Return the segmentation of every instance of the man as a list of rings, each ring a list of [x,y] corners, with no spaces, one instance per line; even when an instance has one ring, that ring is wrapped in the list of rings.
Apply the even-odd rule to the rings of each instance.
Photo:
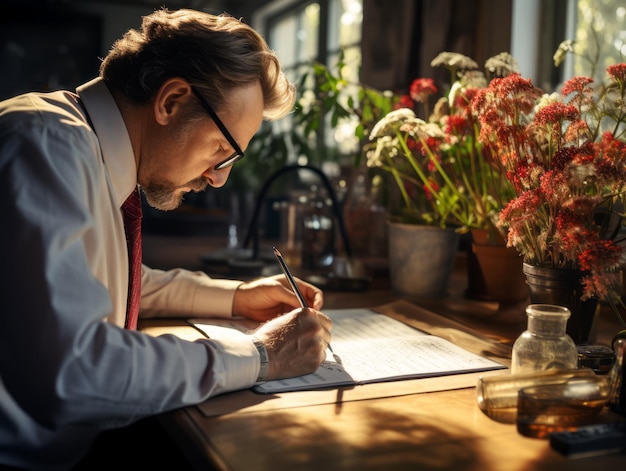
[[[120,427],[162,412],[202,402],[215,395],[252,386],[257,380],[282,378],[314,372],[324,358],[332,322],[320,311],[323,301],[321,290],[298,280],[310,308],[302,310],[283,276],[245,283],[211,279],[204,274],[178,270],[165,272],[141,266],[141,316],[193,317],[242,315],[262,324],[253,334],[240,341],[216,338],[190,342],[171,336],[151,337],[133,329],[133,293],[138,292],[130,273],[122,207],[139,186],[151,206],[164,210],[176,209],[187,192],[222,186],[263,120],[280,118],[293,108],[294,86],[285,79],[276,58],[259,35],[240,21],[226,15],[216,16],[190,10],[158,11],[144,18],[141,30],[129,30],[102,61],[99,78],[79,87],[76,92],[31,93],[0,102],[0,212],[2,216],[0,277],[0,465],[24,469],[68,469],[79,461],[100,431]]]

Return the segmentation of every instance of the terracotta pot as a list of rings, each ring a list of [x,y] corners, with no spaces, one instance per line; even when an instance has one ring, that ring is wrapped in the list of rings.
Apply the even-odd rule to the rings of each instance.
[[[476,257],[486,288],[486,300],[507,304],[517,304],[528,298],[529,294],[528,288],[522,268],[523,260],[515,248],[510,248],[503,245],[484,245],[472,243],[472,251]]]
[[[525,277],[522,271],[523,260],[519,255],[516,249],[506,247],[506,242],[501,234],[494,229],[490,231],[486,229],[471,229],[472,238],[471,249],[468,253],[468,288],[465,294],[467,298],[476,300],[497,302],[504,305],[516,304],[528,298],[528,290]]]

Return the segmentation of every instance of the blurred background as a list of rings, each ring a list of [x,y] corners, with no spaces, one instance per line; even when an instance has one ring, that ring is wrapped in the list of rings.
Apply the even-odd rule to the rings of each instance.
[[[144,213],[144,234],[175,236],[215,236],[228,238],[228,247],[240,246],[251,233],[251,221],[258,217],[255,229],[264,237],[284,240],[288,225],[288,214],[315,200],[315,204],[330,205],[325,176],[343,213],[347,201],[361,189],[372,196],[371,179],[364,179],[359,156],[363,137],[354,131],[359,125],[368,127],[384,106],[384,97],[391,93],[404,94],[415,77],[433,77],[442,93],[451,85],[448,71],[431,67],[430,61],[442,51],[461,53],[475,60],[481,68],[488,58],[505,51],[516,57],[521,74],[549,92],[573,74],[597,74],[601,81],[606,65],[624,60],[626,33],[624,0],[193,0],[1,0],[0,23],[0,99],[31,90],[72,89],[97,75],[99,63],[113,42],[129,28],[139,26],[142,16],[162,7],[173,9],[188,8],[237,16],[257,29],[277,52],[289,77],[300,85],[297,111],[278,123],[264,124],[224,188],[187,196],[181,208],[164,214],[147,207]],[[573,50],[557,68],[552,57],[561,42],[573,39]],[[275,185],[263,186],[279,169],[295,165],[314,167],[313,171],[300,170],[285,173]],[[358,92],[369,89],[374,97],[365,114]],[[590,55],[596,67],[590,67]]]

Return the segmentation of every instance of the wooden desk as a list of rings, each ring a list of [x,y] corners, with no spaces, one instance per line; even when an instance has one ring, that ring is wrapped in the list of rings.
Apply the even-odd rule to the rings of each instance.
[[[342,403],[340,407],[328,404],[251,413],[235,413],[213,418],[205,417],[194,407],[163,417],[167,428],[188,441],[188,456],[203,470],[210,461],[218,470],[395,470],[399,469],[500,471],[505,470],[613,470],[624,469],[626,455],[610,455],[589,459],[569,460],[551,449],[547,441],[523,437],[516,432],[515,426],[492,421],[477,409],[473,388]]]
[[[569,459],[552,450],[547,440],[527,438],[517,433],[515,425],[496,422],[484,415],[476,406],[475,388],[465,382],[434,392],[426,392],[415,384],[398,384],[396,394],[386,393],[377,398],[359,397],[355,390],[334,391],[333,400],[319,399],[299,402],[296,395],[289,400],[278,397],[256,395],[250,391],[235,392],[210,400],[223,412],[207,413],[198,407],[190,407],[161,416],[162,422],[197,469],[244,470],[394,470],[398,469],[499,471],[504,470],[609,470],[626,469],[626,453],[580,459]],[[451,282],[450,296],[441,300],[419,303],[425,308],[485,339],[506,349],[526,326],[523,304],[502,309],[489,303],[470,302],[462,298],[465,284],[462,260]],[[398,299],[383,287],[363,293],[326,293],[326,308],[379,306]],[[597,341],[608,345],[619,327],[614,315],[602,311],[595,336]],[[199,334],[192,328],[161,321],[143,327],[154,335],[171,331],[191,339]],[[603,412],[607,419],[613,418],[609,412]]]
[[[621,454],[582,459],[568,459],[551,449],[548,441],[528,438],[518,434],[514,424],[502,424],[487,417],[477,408],[474,388],[465,384],[444,391],[422,392],[415,379],[412,392],[405,382],[396,382],[397,392],[390,394],[388,388],[379,398],[363,399],[349,397],[353,390],[326,392],[333,395],[331,399],[305,396],[312,393],[286,393],[275,396],[263,396],[245,390],[213,398],[214,411],[191,407],[163,415],[161,421],[197,469],[244,470],[296,469],[301,470],[389,470],[393,469],[448,470],[561,470],[622,470],[626,464],[626,455]],[[177,334],[193,338],[196,332],[179,326]],[[285,395],[303,394],[304,401],[284,399]],[[156,327],[155,333],[170,331],[168,326]],[[606,419],[612,418],[610,413],[605,412]],[[273,405],[274,400],[282,406]]]

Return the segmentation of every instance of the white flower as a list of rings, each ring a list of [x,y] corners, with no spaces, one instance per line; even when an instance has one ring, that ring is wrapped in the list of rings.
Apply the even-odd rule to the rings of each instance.
[[[381,167],[387,162],[393,160],[396,156],[400,155],[398,139],[397,137],[387,136],[381,136],[377,140],[375,149],[371,150],[366,153],[367,161],[367,166],[371,168],[376,167]]]
[[[374,127],[371,131],[369,137],[370,141],[386,135],[394,135],[398,125],[415,118],[415,113],[411,110],[407,108],[401,108],[390,112],[381,119]]]
[[[488,82],[483,72],[481,71],[474,70],[472,71],[465,72],[457,82],[465,87],[470,88],[483,88],[487,86]]]
[[[459,53],[449,52],[441,52],[432,60],[430,65],[433,67],[437,67],[442,65],[449,68],[453,68],[465,70],[466,69],[474,69],[478,68],[478,64],[470,58],[464,55]]]
[[[417,139],[422,138],[422,139],[435,138],[442,139],[446,136],[439,124],[431,122],[426,122],[419,118],[413,118],[406,121],[399,129],[410,134]]]
[[[519,73],[519,69],[518,64],[514,57],[509,52],[503,52],[488,59],[485,64],[485,69],[491,73],[501,77],[509,75],[513,73]]]
[[[458,96],[462,95],[467,89],[474,88],[483,88],[487,86],[487,80],[483,72],[473,70],[461,74],[459,79],[453,83],[446,99],[449,107],[454,107]]]
[[[445,138],[445,134],[441,127],[438,124],[429,122],[423,122],[423,125],[419,129],[424,133],[420,137],[426,138],[431,137],[441,139]]]
[[[568,52],[573,52],[573,48],[575,43],[573,40],[564,40],[559,46],[553,55],[553,59],[555,67],[558,67],[563,61]]]
[[[534,108],[535,113],[544,107],[550,104],[557,102],[562,102],[563,100],[559,93],[553,92],[555,93],[547,94],[547,93],[542,95],[537,102]]]

